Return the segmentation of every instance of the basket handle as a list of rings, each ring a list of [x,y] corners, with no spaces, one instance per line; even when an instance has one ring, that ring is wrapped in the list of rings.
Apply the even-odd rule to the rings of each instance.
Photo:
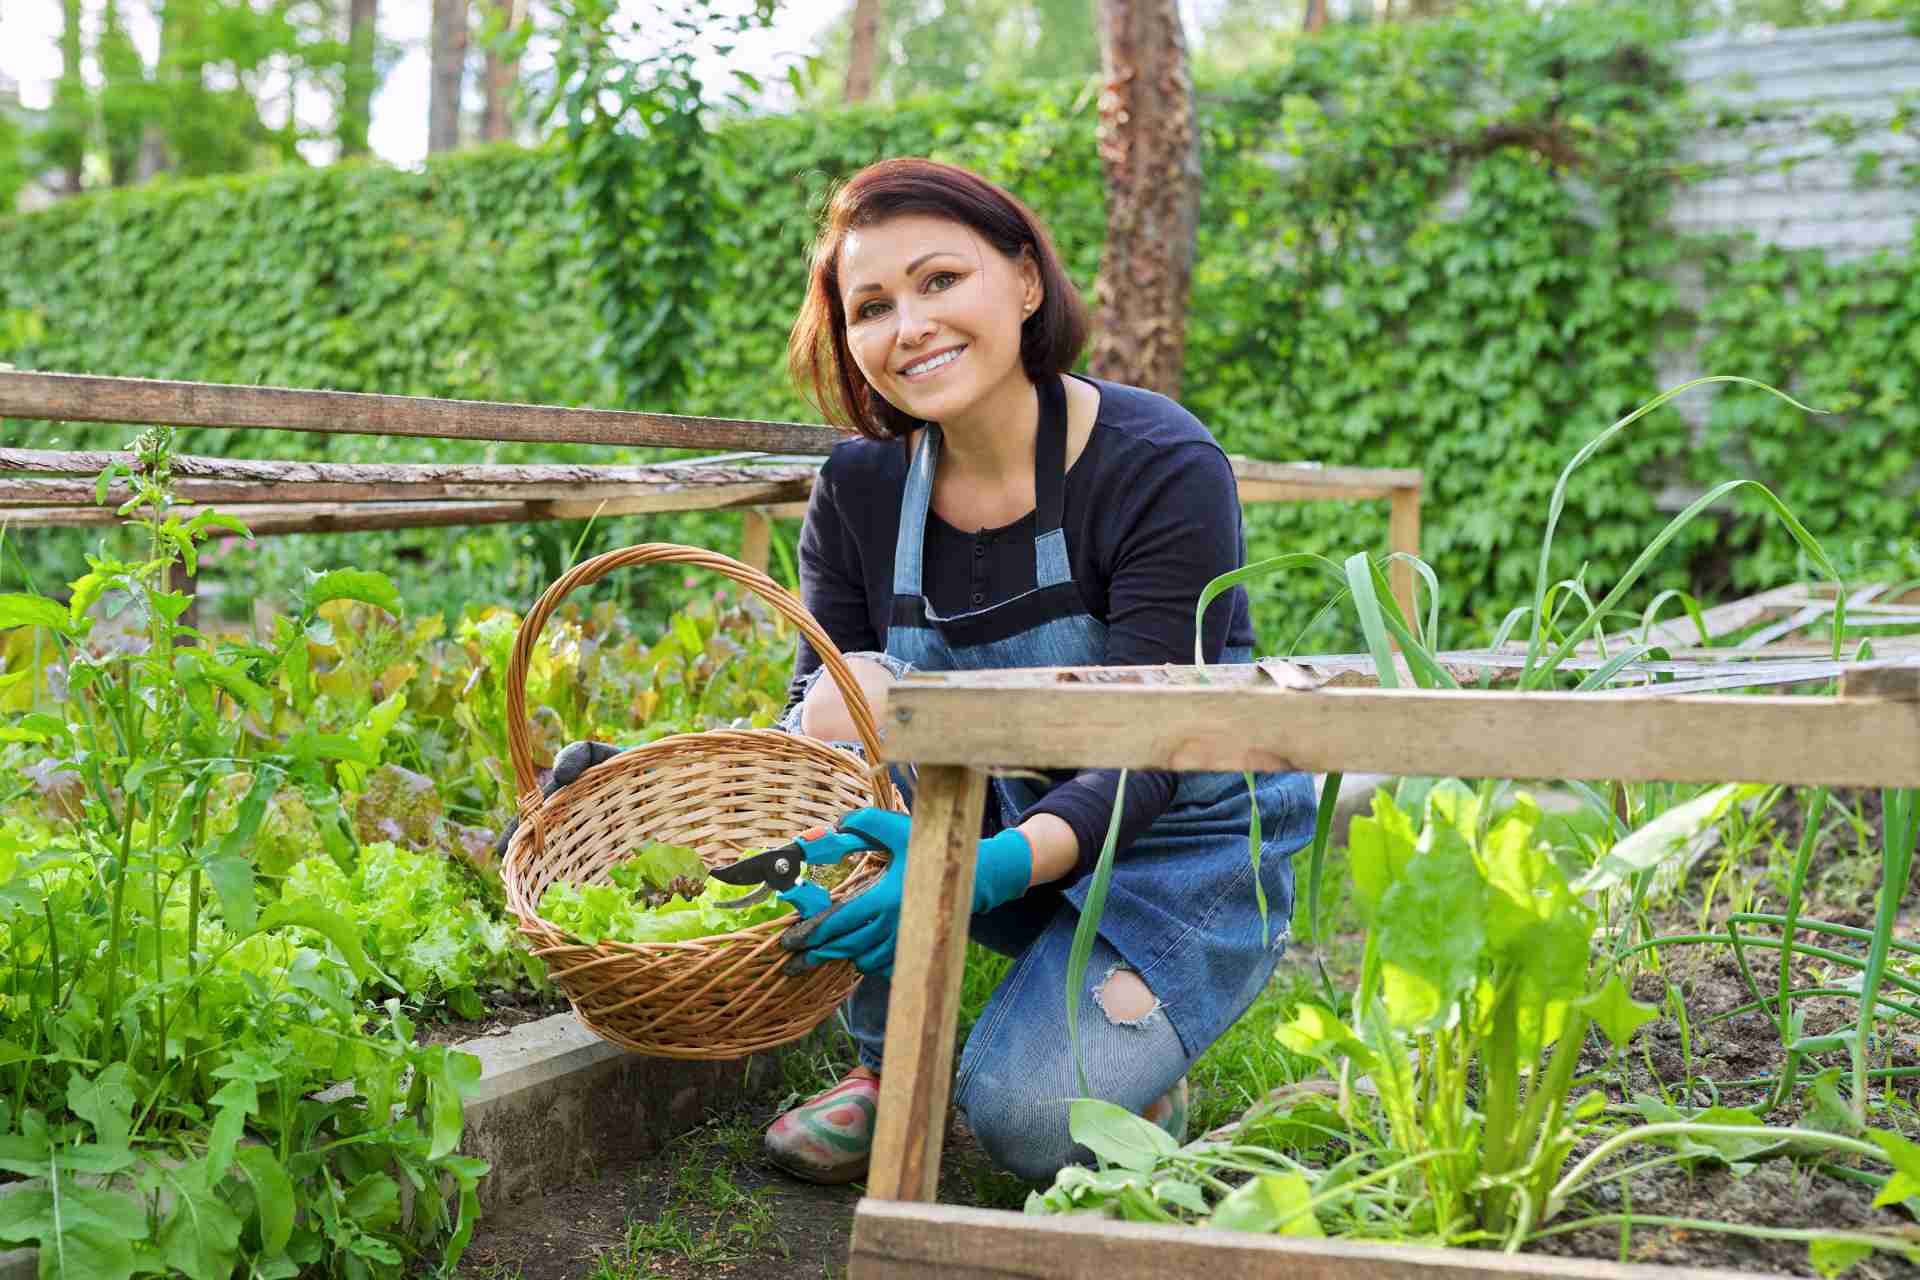
[[[681,564],[712,570],[749,589],[799,629],[823,663],[846,703],[870,765],[878,767],[881,762],[877,726],[864,694],[842,654],[799,599],[762,572],[732,558],[710,550],[669,543],[647,543],[604,553],[574,566],[550,585],[520,624],[508,669],[506,687],[508,744],[522,807],[538,799],[524,689],[535,644],[552,612],[577,587],[589,585],[617,569],[654,564]]]

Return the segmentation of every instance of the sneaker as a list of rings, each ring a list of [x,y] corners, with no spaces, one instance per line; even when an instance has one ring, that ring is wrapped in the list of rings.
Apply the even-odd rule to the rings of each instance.
[[[1184,1144],[1187,1130],[1189,1093],[1187,1079],[1183,1076],[1167,1093],[1146,1108],[1143,1114],[1144,1118],[1159,1126],[1171,1136],[1176,1144]]]
[[[880,1082],[864,1075],[855,1075],[775,1118],[765,1134],[765,1150],[771,1162],[791,1175],[816,1183],[840,1184],[864,1177],[869,1161]]]

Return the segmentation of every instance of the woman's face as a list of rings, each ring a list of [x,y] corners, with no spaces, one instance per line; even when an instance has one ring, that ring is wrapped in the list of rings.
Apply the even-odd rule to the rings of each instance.
[[[841,248],[839,274],[849,350],[868,383],[896,408],[919,419],[950,424],[991,401],[1025,378],[1020,356],[1022,322],[1042,301],[1038,269],[1029,255],[1010,260],[964,224],[932,216],[902,216],[848,233]]]

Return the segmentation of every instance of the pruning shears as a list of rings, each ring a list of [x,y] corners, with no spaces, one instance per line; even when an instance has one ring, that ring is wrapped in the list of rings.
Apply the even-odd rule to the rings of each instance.
[[[755,891],[740,898],[719,901],[714,905],[729,909],[742,909],[762,902],[772,894],[793,905],[803,918],[825,911],[832,902],[826,888],[806,878],[805,866],[838,863],[851,853],[866,850],[884,851],[886,847],[875,839],[838,822],[832,827],[820,826],[804,832],[782,845],[750,856],[731,864],[710,870],[711,877],[730,886],[758,886]]]

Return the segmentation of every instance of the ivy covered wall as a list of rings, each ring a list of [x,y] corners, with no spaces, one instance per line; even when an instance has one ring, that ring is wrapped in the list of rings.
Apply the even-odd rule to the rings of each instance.
[[[1914,254],[1841,264],[1815,254],[1737,251],[1681,237],[1667,219],[1674,192],[1692,177],[1680,146],[1696,127],[1656,34],[1579,12],[1381,28],[1302,42],[1289,63],[1202,90],[1206,193],[1190,321],[1186,399],[1231,450],[1269,459],[1424,468],[1426,543],[1453,616],[1495,619],[1521,597],[1558,469],[1584,441],[1658,390],[1662,353],[1703,340],[1702,367],[1768,379],[1844,416],[1807,421],[1746,396],[1720,396],[1703,449],[1673,411],[1653,415],[1579,473],[1562,520],[1555,568],[1605,584],[1666,522],[1656,500],[1663,484],[1749,474],[1775,485],[1816,533],[1867,556],[1913,531],[1910,472],[1920,370]],[[594,301],[567,212],[557,154],[484,148],[437,161],[420,174],[357,165],[101,194],[0,223],[0,357],[22,367],[571,404],[612,404],[612,383],[592,359]],[[748,120],[721,127],[708,173],[719,203],[699,328],[654,345],[647,358],[681,363],[683,402],[642,407],[754,417],[812,417],[783,377],[784,335],[802,291],[812,213],[831,181],[884,154],[927,153],[979,169],[1016,190],[1051,222],[1075,278],[1091,292],[1104,221],[1091,88],[1073,84],[969,93],[897,106]],[[1737,509],[1691,528],[1647,587],[1748,585],[1794,571],[1789,544]],[[185,448],[254,456],[528,458],[527,449],[390,439],[198,432]],[[1253,554],[1383,546],[1384,510],[1324,505],[1254,510]],[[1263,646],[1286,647],[1322,592],[1317,585],[1273,583],[1258,595]],[[97,428],[8,423],[8,439],[95,445],[118,438]],[[1686,306],[1674,283],[1679,263],[1707,264],[1705,299]],[[539,456],[616,458],[576,446]]]

